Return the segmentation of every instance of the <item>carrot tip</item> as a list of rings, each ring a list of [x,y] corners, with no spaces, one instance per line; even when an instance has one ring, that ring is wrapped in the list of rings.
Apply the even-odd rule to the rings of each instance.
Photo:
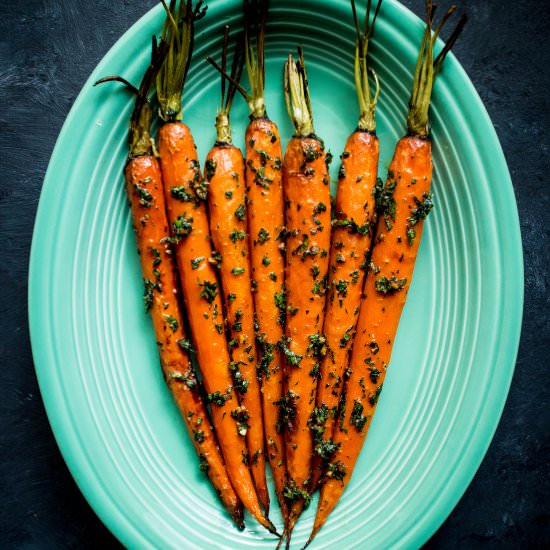
[[[239,531],[243,531],[245,528],[244,518],[242,510],[238,510],[233,516],[233,520],[235,524]]]
[[[269,529],[269,531],[280,539],[282,539],[282,535],[279,533],[278,532],[273,524],[271,524],[271,526]]]
[[[316,532],[315,532],[313,533],[312,533],[305,544],[302,548],[302,550],[305,550],[313,540],[316,534]]]

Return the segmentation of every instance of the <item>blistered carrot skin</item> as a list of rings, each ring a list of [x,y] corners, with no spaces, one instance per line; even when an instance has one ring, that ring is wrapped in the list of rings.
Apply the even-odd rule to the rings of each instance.
[[[184,333],[181,308],[178,299],[178,287],[171,248],[166,238],[169,234],[160,170],[157,159],[150,154],[130,159],[125,168],[126,189],[130,201],[134,230],[137,240],[145,287],[144,295],[145,307],[151,313],[164,377],[184,419],[190,436],[200,460],[200,468],[207,473],[227,509],[239,526],[244,527],[242,507],[231,485],[208,415],[206,407],[201,398],[198,384],[189,359],[190,342]]]
[[[284,296],[284,219],[282,177],[282,154],[278,128],[273,122],[265,118],[253,118],[246,129],[246,191],[248,199],[247,215],[252,278],[255,284],[254,301],[258,326],[257,338],[261,355],[259,367],[262,384],[262,396],[266,449],[282,514],[286,518],[286,503],[282,495],[286,479],[284,448],[284,439],[281,426],[278,430],[279,408],[278,404],[283,394],[283,354],[279,345],[283,336],[283,327],[278,298]]]
[[[408,136],[398,141],[379,203],[379,217],[364,289],[365,297],[361,303],[356,334],[348,371],[348,378],[339,408],[339,415],[334,438],[336,450],[328,465],[321,493],[313,529],[308,545],[324,524],[348,484],[373,418],[382,389],[401,315],[412,278],[424,223],[433,205],[430,190],[432,175],[432,147],[428,126],[428,114],[434,78],[440,70],[446,55],[458,37],[466,21],[463,16],[440,54],[434,59],[433,48],[442,26],[456,8],[450,8],[432,35],[432,22],[434,11],[431,1],[427,0],[427,23],[416,67],[407,120]]]
[[[375,195],[378,167],[379,142],[374,132],[357,130],[348,138],[342,158],[334,212],[326,309],[323,333],[326,340],[326,352],[321,360],[320,375],[317,394],[317,408],[311,421],[314,441],[314,456],[311,489],[315,489],[322,474],[324,462],[330,458],[335,448],[332,437],[338,405],[344,382],[344,373],[347,368],[358,316],[366,267],[366,260],[376,215]]]
[[[225,336],[222,304],[215,265],[218,260],[214,257],[211,243],[205,199],[206,188],[200,172],[194,141],[187,126],[179,122],[165,123],[159,130],[158,143],[168,215],[183,295],[187,311],[197,358],[211,406],[212,418],[233,487],[244,505],[257,520],[268,528],[273,529],[261,511],[251,475],[247,465],[248,454],[245,439],[245,412],[240,409],[230,369],[231,361]]]
[[[248,460],[260,502],[265,511],[269,509],[269,497],[265,473],[264,433],[259,379],[258,379],[253,304],[246,219],[245,181],[243,156],[239,149],[233,145],[221,144],[215,146],[209,153],[206,160],[206,172],[209,178],[209,189],[208,200],[212,241],[215,251],[221,255],[219,269],[227,315],[228,328],[231,336],[230,349],[235,378],[234,382],[240,402],[248,416],[248,429],[244,426],[249,454]]]

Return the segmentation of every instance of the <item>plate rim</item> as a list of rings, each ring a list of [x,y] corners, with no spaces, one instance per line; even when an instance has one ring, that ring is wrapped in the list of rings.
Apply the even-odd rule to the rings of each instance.
[[[41,395],[52,432],[66,464],[74,480],[96,515],[124,546],[139,544],[146,546],[147,542],[106,495],[91,471],[91,465],[75,442],[75,425],[68,420],[63,399],[55,399],[60,387],[53,377],[48,378],[48,365],[53,361],[47,345],[46,330],[41,322],[37,305],[47,293],[39,273],[39,267],[42,263],[40,244],[45,232],[37,229],[51,226],[47,222],[47,206],[56,197],[50,192],[56,188],[55,166],[61,159],[61,145],[80,105],[97,76],[121,47],[135,36],[140,28],[163,7],[157,5],[149,10],[131,25],[103,56],[84,83],[63,124],[52,152],[40,194],[33,230],[29,263],[28,286],[28,321],[33,360]],[[499,172],[501,200],[509,206],[508,229],[513,228],[502,256],[509,257],[502,272],[514,275],[503,283],[503,295],[514,293],[512,305],[515,311],[503,323],[502,334],[507,334],[508,350],[513,350],[506,365],[499,366],[501,383],[498,394],[493,393],[489,408],[485,402],[471,438],[446,489],[440,493],[431,506],[430,511],[396,546],[400,547],[420,546],[433,536],[462,498],[478,470],[499,425],[508,395],[518,356],[524,305],[524,259],[518,208],[511,177],[500,141],[486,108],[468,75],[456,58],[451,54],[447,63],[452,62],[463,84],[467,86],[475,110],[487,132],[484,136],[493,150],[495,164]],[[409,9],[396,0],[386,0],[414,25],[422,20]],[[342,4],[345,0],[330,0],[335,4]]]

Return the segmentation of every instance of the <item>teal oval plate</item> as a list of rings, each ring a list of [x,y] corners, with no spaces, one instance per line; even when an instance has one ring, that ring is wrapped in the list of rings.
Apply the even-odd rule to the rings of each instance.
[[[274,539],[249,518],[244,533],[235,529],[202,473],[177,410],[162,379],[150,318],[143,313],[141,273],[123,186],[127,124],[134,99],[120,86],[91,87],[103,75],[120,74],[137,83],[147,64],[151,34],[158,33],[164,18],[160,4],[136,23],[100,62],[79,96],[59,136],[44,183],[33,237],[29,291],[30,327],[36,369],[49,420],[68,467],[96,513],[125,546],[137,548],[274,548]],[[494,128],[471,82],[452,54],[435,86],[431,115],[434,143],[434,191],[436,207],[427,222],[413,282],[396,341],[391,366],[375,420],[347,492],[314,543],[313,548],[416,548],[431,536],[454,507],[474,475],[491,440],[503,408],[514,367],[522,318],[523,270],[518,214],[508,170]],[[354,37],[348,0],[326,2],[281,0],[272,2],[267,37],[267,105],[285,143],[292,136],[281,90],[282,63],[286,55],[302,43],[308,66],[316,129],[336,157],[356,124],[357,110],[352,72]],[[423,29],[421,21],[396,1],[385,0],[370,52],[382,85],[377,119],[381,148],[381,173],[387,169],[397,139],[403,134],[412,72]],[[206,18],[198,24],[195,54],[184,97],[184,119],[194,132],[201,160],[215,139],[214,122],[218,100],[218,76],[204,60],[206,54],[218,56],[222,23],[240,24],[240,1],[211,0]],[[309,534],[315,509],[315,500],[294,530],[293,545],[301,547]],[[247,118],[245,103],[237,99],[233,115],[235,140],[242,145]],[[272,517],[280,528],[282,522],[274,503]]]

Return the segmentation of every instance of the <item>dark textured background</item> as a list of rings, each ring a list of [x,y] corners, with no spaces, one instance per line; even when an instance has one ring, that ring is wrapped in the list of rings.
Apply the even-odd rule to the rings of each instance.
[[[80,493],[63,462],[46,419],[33,368],[27,324],[27,273],[33,222],[44,174],[59,130],[77,94],[92,69],[120,35],[156,1],[106,0],[81,1],[69,0],[5,0],[0,3],[0,153],[0,241],[3,252],[0,267],[0,282],[3,295],[0,306],[0,545],[4,548],[116,548],[118,543],[97,518]],[[487,548],[550,547],[550,475],[549,292],[549,195],[548,191],[550,106],[548,102],[550,83],[548,38],[550,31],[550,11],[545,0],[469,0],[461,3],[472,19],[455,51],[481,96],[493,120],[509,164],[519,208],[524,247],[526,293],[524,322],[517,366],[507,404],[498,431],[475,478],[452,514],[428,543],[428,548]],[[418,14],[423,13],[423,0],[404,0]]]

